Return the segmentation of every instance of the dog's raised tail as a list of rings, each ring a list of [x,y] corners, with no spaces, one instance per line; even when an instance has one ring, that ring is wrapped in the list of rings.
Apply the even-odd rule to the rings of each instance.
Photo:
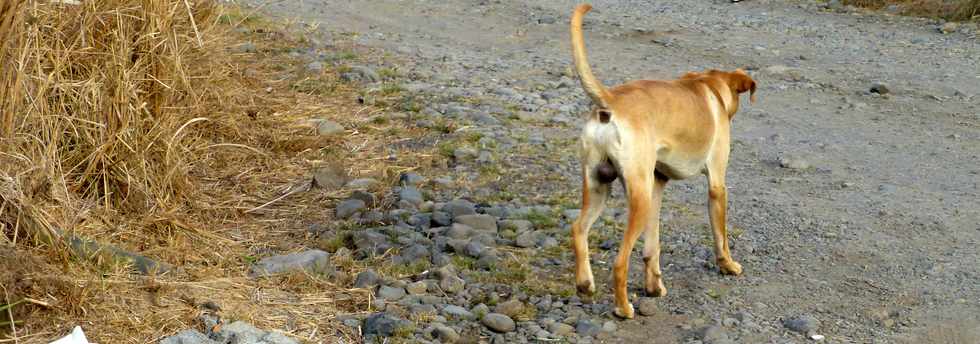
[[[584,42],[582,30],[583,16],[593,8],[588,4],[579,4],[574,11],[571,20],[571,41],[573,52],[573,57],[577,73],[584,89],[589,96],[598,107],[603,108],[608,108],[610,97],[609,93],[601,83],[596,79],[588,62]]]

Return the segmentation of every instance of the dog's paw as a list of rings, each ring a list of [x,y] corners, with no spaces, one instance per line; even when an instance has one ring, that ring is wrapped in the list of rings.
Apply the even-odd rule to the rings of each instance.
[[[594,282],[590,281],[588,283],[584,283],[577,285],[576,290],[577,288],[577,296],[581,299],[583,303],[591,303],[596,290],[595,287]]]
[[[727,275],[732,275],[736,276],[740,275],[743,271],[742,266],[738,263],[732,260],[722,260],[718,262],[721,273]]]
[[[646,295],[650,297],[662,297],[667,295],[667,290],[660,279],[653,285],[648,285],[645,289]]]
[[[634,319],[634,309],[631,303],[626,303],[624,307],[620,307],[618,306],[615,308],[613,313],[618,317],[625,319]]]

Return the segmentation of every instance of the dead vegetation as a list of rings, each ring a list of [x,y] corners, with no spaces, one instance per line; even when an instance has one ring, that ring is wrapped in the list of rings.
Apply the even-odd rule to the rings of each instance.
[[[330,341],[357,337],[331,319],[338,312],[368,311],[366,293],[346,289],[323,276],[295,275],[254,280],[245,277],[249,262],[269,254],[294,252],[315,244],[306,231],[310,223],[331,219],[328,210],[345,191],[316,189],[309,180],[312,171],[325,164],[341,166],[350,177],[372,177],[388,183],[401,172],[431,163],[434,155],[423,152],[388,155],[391,142],[423,135],[398,123],[378,120],[401,91],[395,82],[376,94],[371,105],[356,102],[364,92],[338,78],[342,63],[313,73],[287,52],[306,43],[305,33],[290,25],[264,21],[253,11],[221,7],[209,1],[163,0],[119,0],[71,2],[16,0],[0,3],[0,233],[0,342],[47,342],[81,324],[92,341],[104,343],[154,342],[183,328],[194,328],[200,305],[209,301],[221,306],[225,321],[243,320],[305,339]],[[78,235],[149,257],[179,268],[164,274],[136,275],[128,263],[102,254],[80,254],[66,246],[65,238]],[[321,137],[309,123],[309,119],[332,119],[349,129],[339,135]],[[358,59],[356,46],[337,47],[345,60]],[[239,42],[251,41],[255,49],[237,49]]]
[[[891,5],[897,5],[899,13],[907,15],[941,18],[951,21],[975,20],[980,14],[980,0],[844,0],[845,4],[874,9],[881,9]]]

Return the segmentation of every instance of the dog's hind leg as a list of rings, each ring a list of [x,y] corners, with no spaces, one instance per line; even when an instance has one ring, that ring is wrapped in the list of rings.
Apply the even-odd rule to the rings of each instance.
[[[628,271],[631,253],[638,238],[650,226],[653,213],[653,165],[647,164],[632,164],[624,167],[622,176],[627,187],[627,195],[629,206],[629,218],[626,232],[614,264],[614,285],[615,307],[614,312],[617,316],[628,319],[634,317],[634,309],[628,298],[627,292],[628,276]],[[652,155],[651,161],[655,161],[655,154]]]
[[[580,214],[573,224],[572,229],[572,247],[575,253],[575,266],[576,286],[579,296],[585,301],[590,301],[595,291],[594,277],[591,268],[588,247],[588,235],[591,227],[605,208],[606,202],[610,194],[611,184],[600,182],[594,167],[584,164],[583,173],[582,202]]]
[[[709,199],[708,205],[709,209],[709,217],[713,231],[715,245],[714,250],[716,257],[716,261],[722,274],[733,275],[740,275],[743,267],[731,257],[728,243],[726,218],[727,206],[727,191],[725,179],[729,150],[727,145],[718,145],[707,163],[707,167],[709,187],[708,193]]]
[[[659,230],[660,228],[660,213],[663,191],[666,186],[668,179],[660,175],[655,175],[655,180],[652,194],[651,211],[651,220],[644,233],[644,240],[643,257],[645,265],[645,290],[647,295],[656,297],[665,296],[667,291],[661,279]]]

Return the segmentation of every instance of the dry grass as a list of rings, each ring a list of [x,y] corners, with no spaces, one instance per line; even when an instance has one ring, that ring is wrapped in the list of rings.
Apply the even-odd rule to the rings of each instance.
[[[920,16],[940,18],[952,21],[959,21],[975,19],[980,15],[980,0],[844,0],[845,4],[875,9],[880,9],[890,5],[898,5],[902,14]]]
[[[219,7],[208,1],[162,0],[124,0],[82,1],[80,6],[45,1],[19,0],[0,2],[0,233],[0,305],[13,304],[0,319],[0,342],[46,342],[81,324],[91,340],[102,343],[147,343],[194,325],[202,303],[210,300],[221,306],[224,320],[240,319],[316,342],[357,338],[331,319],[338,312],[368,311],[367,295],[318,276],[294,275],[257,280],[244,277],[250,261],[267,255],[299,251],[314,244],[305,228],[332,219],[328,209],[347,192],[310,189],[309,172],[322,164],[340,164],[351,177],[372,177],[390,183],[400,172],[429,164],[437,157],[425,152],[401,153],[388,159],[389,145],[424,134],[397,123],[378,123],[376,115],[388,112],[384,99],[398,97],[396,86],[386,88],[374,106],[355,102],[360,90],[339,81],[335,69],[313,74],[302,69],[305,63],[285,53],[303,41],[303,34],[280,24],[258,20],[251,12]],[[64,233],[93,238],[181,268],[165,275],[140,276],[120,262],[74,255],[60,243]],[[339,137],[321,137],[305,122],[311,118],[334,119],[350,130]],[[228,48],[243,40],[253,40],[259,51],[242,54]],[[236,25],[257,28],[246,33],[231,31]],[[357,52],[356,46],[344,46],[345,52]]]

